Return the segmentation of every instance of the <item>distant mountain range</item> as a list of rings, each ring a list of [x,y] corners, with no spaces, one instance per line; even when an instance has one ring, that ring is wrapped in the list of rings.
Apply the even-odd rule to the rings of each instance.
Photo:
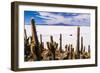
[[[35,24],[38,25],[43,25],[54,26],[73,26],[69,24],[57,23],[59,24]]]
[[[56,24],[35,24],[37,25],[41,25],[45,26],[43,25],[50,26],[83,26],[85,25],[81,25],[75,24],[76,25],[72,24],[67,24],[60,23]],[[90,25],[86,25],[84,26],[88,26]],[[26,24],[29,25],[31,24]]]

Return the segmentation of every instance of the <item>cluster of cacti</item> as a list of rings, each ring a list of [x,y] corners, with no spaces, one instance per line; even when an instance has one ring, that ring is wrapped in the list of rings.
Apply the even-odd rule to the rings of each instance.
[[[39,42],[35,42],[38,41],[39,37],[38,39],[35,38],[37,37],[33,35],[36,35],[34,31],[35,31],[35,22],[31,21],[32,27],[32,37],[27,37],[26,30],[25,30],[24,45],[24,51],[25,49],[24,53],[24,57],[25,61],[32,61],[47,60],[61,60],[76,59],[86,59],[90,58],[90,44],[88,47],[88,51],[86,51],[86,48],[83,43],[83,37],[81,37],[81,42],[80,39],[80,27],[77,28],[77,39],[76,44],[77,42],[76,48],[73,47],[73,44],[66,44],[64,47],[66,48],[62,48],[62,34],[58,35],[60,36],[59,41],[59,42],[54,41],[53,37],[54,36],[50,35],[50,41],[46,42],[47,49],[45,46],[44,48],[44,42],[42,40],[42,34],[40,34],[40,40]]]

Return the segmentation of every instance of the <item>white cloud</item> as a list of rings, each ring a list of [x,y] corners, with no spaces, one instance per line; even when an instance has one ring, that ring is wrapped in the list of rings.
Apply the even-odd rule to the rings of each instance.
[[[73,17],[73,21],[71,23],[75,25],[75,23],[78,25],[89,25],[90,23],[90,15],[88,14],[80,14],[80,15]]]
[[[39,12],[40,16],[39,17],[46,19],[48,20],[45,20],[45,24],[57,24],[61,23],[66,24],[79,25],[89,25],[89,23],[90,15],[88,14],[80,14],[76,16],[74,15],[77,15],[73,13],[73,17],[64,17],[63,15],[55,14],[48,12]]]
[[[47,24],[59,24],[57,23],[69,24],[71,22],[68,22],[72,19],[70,18],[65,18],[64,16],[51,13],[47,12],[39,12],[39,13],[41,16],[41,18],[45,18],[49,19],[44,22]]]
[[[90,18],[89,14],[81,14],[75,17],[77,19],[89,19]]]

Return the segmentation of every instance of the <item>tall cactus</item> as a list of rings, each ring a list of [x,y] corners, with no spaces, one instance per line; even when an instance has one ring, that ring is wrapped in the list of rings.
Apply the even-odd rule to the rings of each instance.
[[[53,58],[55,61],[55,52],[58,46],[58,43],[54,42],[53,40],[53,36],[50,36],[50,42],[47,42],[47,46],[50,51],[52,52]]]
[[[59,48],[61,53],[62,51],[62,34],[60,34],[60,47]]]
[[[83,37],[81,37],[81,54],[83,50]]]
[[[81,58],[80,57],[80,27],[78,25],[77,30],[77,59]]]
[[[44,43],[42,41],[42,34],[40,34],[40,43],[39,43],[41,54],[44,48]]]
[[[37,58],[37,60],[40,60],[40,51],[39,44],[36,31],[35,24],[35,20],[33,19],[31,19],[31,23],[32,31],[32,41],[34,41],[35,47],[35,51]]]

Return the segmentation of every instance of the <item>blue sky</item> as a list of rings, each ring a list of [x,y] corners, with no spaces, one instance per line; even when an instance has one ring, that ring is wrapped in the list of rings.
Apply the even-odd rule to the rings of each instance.
[[[59,25],[64,26],[62,25],[67,26],[90,26],[90,14],[88,13],[75,13],[61,12],[52,12],[38,11],[24,11],[24,15],[25,25],[30,25],[30,19],[33,18],[34,18],[36,24],[39,25]]]

